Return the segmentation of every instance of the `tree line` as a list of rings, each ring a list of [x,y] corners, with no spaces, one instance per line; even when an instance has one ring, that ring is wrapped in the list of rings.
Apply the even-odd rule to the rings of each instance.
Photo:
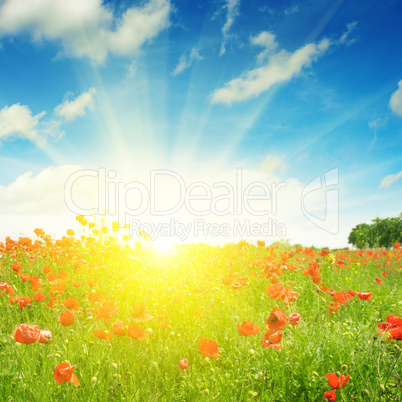
[[[373,219],[371,224],[363,223],[359,224],[353,228],[348,237],[348,243],[349,243],[361,249],[366,248],[375,248],[380,247],[389,248],[394,247],[395,242],[402,243],[402,212],[398,217],[392,218],[383,218],[385,219],[377,218]]]

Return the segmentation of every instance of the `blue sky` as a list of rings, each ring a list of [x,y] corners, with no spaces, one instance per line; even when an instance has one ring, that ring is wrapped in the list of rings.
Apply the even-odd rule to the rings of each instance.
[[[368,222],[376,216],[399,215],[402,192],[402,66],[400,17],[402,6],[399,1],[246,1],[242,0],[190,1],[151,0],[147,1],[53,0],[2,0],[0,4],[0,214],[0,236],[26,234],[39,225],[56,234],[73,216],[66,214],[62,189],[69,174],[80,169],[114,169],[122,181],[145,180],[151,169],[169,169],[185,177],[187,183],[203,180],[212,185],[217,177],[231,182],[238,167],[247,172],[250,181],[287,182],[286,195],[294,204],[283,203],[280,219],[289,228],[288,237],[303,244],[346,246],[349,230],[359,222]],[[339,178],[336,188],[339,192],[338,231],[332,233],[311,224],[300,209],[301,191],[310,181],[338,168]],[[325,192],[320,192],[313,203],[322,214],[325,203]]]

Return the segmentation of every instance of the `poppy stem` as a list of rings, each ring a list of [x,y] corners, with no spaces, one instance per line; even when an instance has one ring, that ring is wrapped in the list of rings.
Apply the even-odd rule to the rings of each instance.
[[[384,383],[384,385],[385,387],[391,375],[394,370],[401,355],[401,352],[400,352],[394,357],[394,361],[390,369],[386,379]]]

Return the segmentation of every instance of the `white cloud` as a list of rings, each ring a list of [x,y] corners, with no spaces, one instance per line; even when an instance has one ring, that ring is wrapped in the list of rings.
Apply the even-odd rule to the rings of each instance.
[[[38,135],[38,125],[39,121],[47,112],[42,112],[34,116],[28,106],[22,105],[22,106],[18,103],[9,107],[5,106],[0,112],[0,139],[7,139],[10,137],[14,137],[25,138],[34,142],[40,143],[40,138]]]
[[[226,50],[225,45],[226,47],[226,42],[229,36],[229,31],[234,22],[236,18],[239,14],[239,10],[240,0],[225,0],[225,4],[224,8],[225,8],[227,12],[226,15],[226,21],[223,27],[222,28],[223,40],[220,51],[220,55],[224,54]]]
[[[116,176],[113,180],[106,178],[105,188],[109,191],[115,187],[109,185],[110,181],[128,184],[124,194],[114,197],[108,194],[109,203],[118,200],[117,210],[108,205],[110,220],[124,222],[119,219],[119,214],[129,207],[135,209],[139,204],[139,200],[147,206],[143,213],[127,217],[133,225],[138,220],[141,224],[156,225],[163,223],[168,224],[173,220],[185,225],[191,229],[186,240],[190,242],[204,242],[219,244],[246,239],[254,242],[258,239],[266,240],[268,244],[281,238],[278,230],[286,229],[284,234],[293,241],[308,245],[346,245],[347,234],[344,227],[338,235],[332,235],[322,228],[317,227],[302,213],[302,203],[305,186],[299,180],[292,178],[285,180],[269,172],[256,169],[244,170],[240,172],[236,169],[217,171],[213,169],[197,173],[193,172],[182,175],[183,185],[168,172],[156,177],[153,189],[156,211],[166,211],[179,204],[183,193],[192,184],[199,184],[191,192],[192,196],[199,194],[205,195],[205,191],[197,192],[197,188],[202,183],[211,190],[212,199],[193,199],[187,204],[181,203],[181,207],[176,211],[160,216],[151,213],[148,198],[142,199],[139,191],[130,188],[129,184],[142,184],[149,189],[151,184],[149,174],[140,170],[135,173],[131,170],[116,171]],[[63,235],[68,227],[77,228],[74,213],[67,208],[65,200],[65,184],[68,178],[80,171],[81,176],[75,178],[71,193],[75,204],[81,208],[98,208],[100,186],[97,177],[86,176],[89,171],[82,171],[82,167],[77,165],[64,165],[56,167],[49,167],[35,175],[31,172],[27,172],[7,186],[0,186],[0,237],[10,235],[14,237],[20,233],[31,235],[34,228],[39,227],[52,234]],[[305,208],[314,215],[327,217],[325,207],[329,207],[328,211],[333,214],[337,210],[327,203],[325,188],[309,192]],[[261,235],[249,230],[243,233],[233,231],[237,223],[244,229],[253,224],[257,229],[263,225],[273,228],[271,232]],[[214,234],[217,227],[230,227],[230,235]],[[188,207],[198,211],[208,210],[206,215],[195,215]],[[222,215],[217,212],[232,209],[235,215],[228,213]],[[178,241],[177,233],[172,232],[172,240]],[[211,232],[207,225],[214,225],[216,229]],[[268,211],[263,216],[257,213],[262,211]],[[248,202],[244,197],[247,191]],[[265,195],[265,199],[257,198]],[[346,224],[343,218],[342,225]]]
[[[382,180],[380,184],[380,188],[389,188],[389,187],[400,179],[402,178],[402,171],[396,174],[392,174],[387,176]]]
[[[59,116],[64,118],[68,121],[71,121],[80,116],[84,116],[87,110],[94,110],[94,98],[96,94],[95,88],[90,88],[89,91],[83,93],[73,100],[66,100],[55,108],[55,113]]]
[[[42,120],[42,117],[46,115],[46,110],[34,116],[28,106],[17,103],[9,107],[7,106],[0,110],[0,141],[21,138],[27,139],[32,142],[41,147],[46,146],[46,138],[53,137],[53,139],[60,139],[64,134],[60,127],[62,122],[57,119]],[[87,110],[93,110],[94,97],[97,92],[92,87],[89,91],[82,94],[73,100],[66,100],[55,108],[55,113],[69,122],[79,116],[84,116]]]
[[[168,0],[150,0],[141,7],[132,7],[127,9],[120,18],[114,15],[110,8],[102,4],[102,0],[5,0],[0,7],[0,37],[11,36],[27,33],[36,41],[44,40],[60,42],[65,55],[82,58],[87,56],[94,61],[102,62],[110,52],[119,55],[130,55],[140,48],[145,42],[153,38],[169,25],[170,4]]]
[[[402,80],[398,82],[398,88],[392,95],[390,99],[390,103],[389,104],[392,111],[396,114],[400,116],[402,116]]]
[[[257,45],[265,48],[257,57],[258,64],[262,64],[269,55],[276,51],[278,44],[276,40],[276,36],[270,32],[264,31],[258,35],[249,39],[253,45]]]
[[[281,50],[271,55],[266,65],[243,73],[241,77],[231,80],[222,88],[218,89],[212,94],[211,103],[225,103],[229,104],[251,98],[255,97],[268,90],[276,84],[288,81],[301,72],[303,68],[308,66],[326,51],[332,44],[328,39],[324,38],[318,43],[309,43],[292,53],[285,50]],[[270,45],[268,49],[272,52],[273,47],[276,42],[271,36],[265,35],[265,41],[263,41],[260,33],[256,38],[252,39],[252,43],[256,41],[263,46]],[[260,60],[266,56],[267,48],[256,58]]]
[[[69,176],[83,167],[76,165],[64,165],[56,167],[48,167],[35,176],[31,171],[29,171],[20,176],[13,182],[7,186],[0,186],[0,205],[2,214],[10,214],[14,213],[24,215],[46,213],[44,212],[55,213],[60,213],[65,209],[64,194],[64,185]]]
[[[173,76],[177,75],[184,71],[186,69],[192,66],[193,63],[198,60],[202,60],[203,58],[199,53],[198,49],[195,47],[193,47],[189,55],[188,56],[184,55],[180,57],[178,65],[177,65],[172,73]]]

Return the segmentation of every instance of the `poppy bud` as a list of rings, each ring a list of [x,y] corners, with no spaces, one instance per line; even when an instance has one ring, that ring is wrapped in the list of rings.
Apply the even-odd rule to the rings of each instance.
[[[341,366],[341,371],[343,371],[343,372],[348,370],[348,366],[344,364],[344,365]]]
[[[94,384],[97,382],[97,377],[92,377],[91,379],[91,383]]]

